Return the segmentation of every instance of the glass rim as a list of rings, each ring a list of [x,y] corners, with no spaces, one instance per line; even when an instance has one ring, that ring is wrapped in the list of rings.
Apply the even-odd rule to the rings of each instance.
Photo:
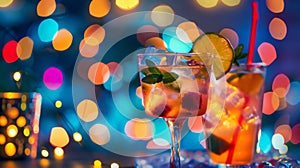
[[[139,56],[149,56],[147,55],[156,56],[168,56],[181,55],[186,56],[199,55],[204,55],[202,54],[210,55],[214,55],[208,52],[198,52],[186,53],[188,52],[179,53],[173,52],[175,53],[171,52],[161,53],[154,52],[156,53],[141,53],[136,55]]]
[[[248,64],[250,63],[239,63],[239,65],[233,64],[231,65],[234,67],[240,67],[249,66],[262,67],[266,67],[267,65],[263,62],[256,62],[252,63]]]

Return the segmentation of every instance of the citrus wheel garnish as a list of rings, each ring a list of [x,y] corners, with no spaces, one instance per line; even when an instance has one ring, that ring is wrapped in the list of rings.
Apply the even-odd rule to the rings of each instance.
[[[231,44],[226,38],[221,35],[214,33],[206,33],[197,38],[194,43],[193,48],[193,52],[198,53],[208,53],[213,55],[215,59],[213,61],[213,65],[215,77],[218,79],[225,75],[231,68],[234,57],[234,50]]]
[[[260,91],[264,81],[264,77],[260,74],[256,73],[254,74],[240,74],[233,79],[229,81],[227,79],[227,82],[234,86],[238,88],[243,92],[247,94],[256,94]]]

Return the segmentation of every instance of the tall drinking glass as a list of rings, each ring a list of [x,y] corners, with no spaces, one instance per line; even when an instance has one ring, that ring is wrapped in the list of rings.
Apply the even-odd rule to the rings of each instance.
[[[149,54],[138,54],[138,62],[140,81],[142,87],[143,99],[143,104],[147,115],[158,118],[163,118],[166,122],[171,134],[171,148],[170,167],[174,168],[176,167],[180,167],[180,149],[181,129],[184,122],[187,117],[200,116],[206,113],[208,98],[208,94],[210,83],[211,65],[203,63],[203,61],[198,61],[204,58],[209,58],[209,54],[189,53],[184,54],[174,53],[153,53]]]
[[[219,120],[214,120],[212,116],[207,115],[204,120],[208,123],[212,123],[207,125],[213,125],[213,128],[205,127],[205,132],[207,136],[206,143],[211,162],[216,164],[233,165],[249,165],[253,161],[256,150],[256,146],[258,138],[258,133],[260,129],[262,120],[261,121],[262,115],[261,110],[264,87],[264,82],[266,69],[263,63],[255,63],[253,64],[242,64],[238,66],[233,66],[229,73],[226,74],[226,97],[224,107],[219,109],[224,112],[222,116]]]

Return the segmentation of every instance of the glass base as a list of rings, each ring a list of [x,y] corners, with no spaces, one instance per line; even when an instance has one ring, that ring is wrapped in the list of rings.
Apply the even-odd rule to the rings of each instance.
[[[181,167],[184,168],[254,168],[261,167],[265,166],[269,168],[274,168],[278,166],[284,166],[284,168],[291,168],[299,166],[300,168],[300,161],[295,159],[290,158],[286,156],[271,156],[271,154],[267,155],[263,155],[257,154],[255,158],[255,162],[250,165],[228,166],[230,165],[220,165],[214,164],[209,161],[209,157],[207,153],[204,151],[183,151],[185,150],[181,151]],[[170,157],[170,152],[165,152],[160,154],[147,157],[139,158],[135,159],[135,167],[138,168],[165,168],[169,167]]]

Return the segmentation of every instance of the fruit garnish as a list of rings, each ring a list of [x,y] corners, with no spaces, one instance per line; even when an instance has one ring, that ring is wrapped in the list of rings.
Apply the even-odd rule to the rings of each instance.
[[[244,73],[246,74],[233,75],[233,79],[232,79],[228,81],[229,77],[227,80],[227,82],[236,87],[237,87],[243,92],[247,94],[255,94],[259,92],[260,91],[263,84],[264,78],[261,74],[248,74]]]
[[[218,57],[220,59],[214,59],[213,62],[214,73],[216,78],[218,79],[225,75],[231,68],[234,57],[234,52],[233,48],[231,44],[224,36],[214,33],[206,33],[197,38],[194,43],[193,48],[193,52],[198,53],[208,53]],[[207,58],[208,61],[211,58]],[[205,61],[207,60],[202,60]]]
[[[214,135],[215,134],[211,134],[206,141],[207,149],[214,153],[219,155],[228,150],[230,147],[231,146],[230,143],[229,143],[223,139]]]
[[[235,48],[234,52],[234,56],[233,63],[239,66],[239,64],[238,60],[242,59],[248,56],[248,53],[243,53],[244,46],[241,44],[240,44]]]

